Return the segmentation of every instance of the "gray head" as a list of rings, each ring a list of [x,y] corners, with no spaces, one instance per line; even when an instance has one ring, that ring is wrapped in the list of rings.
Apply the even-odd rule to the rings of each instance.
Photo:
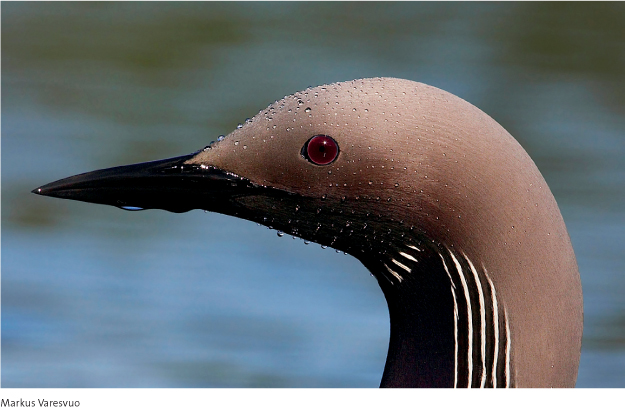
[[[476,107],[444,91],[412,81],[389,78],[373,78],[309,88],[276,102],[221,140],[189,156],[90,172],[52,183],[33,191],[45,195],[124,207],[157,208],[175,212],[203,209],[248,219],[345,252],[358,258],[378,280],[388,303],[391,322],[391,339],[381,386],[409,387],[420,386],[471,386],[566,387],[575,385],[580,354],[582,327],[582,295],[575,257],[560,211],[546,183],[528,154],[500,125]]]

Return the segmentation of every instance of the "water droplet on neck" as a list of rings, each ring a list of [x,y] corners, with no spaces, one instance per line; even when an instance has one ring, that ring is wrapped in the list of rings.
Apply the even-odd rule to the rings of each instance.
[[[222,141],[226,138],[225,137],[224,135],[220,135],[219,137],[218,135],[217,141]]]
[[[284,236],[284,232],[280,231],[278,231],[277,234],[278,237],[280,237]]]

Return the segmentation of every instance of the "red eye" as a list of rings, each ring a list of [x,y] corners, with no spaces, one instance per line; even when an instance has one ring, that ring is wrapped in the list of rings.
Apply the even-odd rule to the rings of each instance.
[[[317,135],[310,139],[305,147],[306,154],[305,156],[313,163],[319,165],[326,165],[334,161],[338,155],[339,150],[338,145],[335,140],[328,136],[322,135]]]

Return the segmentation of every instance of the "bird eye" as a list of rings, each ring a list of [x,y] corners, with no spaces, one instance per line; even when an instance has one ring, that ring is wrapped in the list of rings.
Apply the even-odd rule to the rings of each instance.
[[[302,153],[306,159],[315,164],[320,165],[326,165],[332,163],[337,158],[339,151],[338,145],[336,141],[330,137],[325,135],[316,135],[307,141],[302,150]]]

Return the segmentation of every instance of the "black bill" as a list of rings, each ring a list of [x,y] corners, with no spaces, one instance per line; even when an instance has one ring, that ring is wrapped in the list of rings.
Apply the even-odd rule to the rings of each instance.
[[[219,212],[230,212],[227,208],[233,199],[239,196],[254,194],[257,187],[246,179],[214,167],[185,163],[196,154],[192,154],[162,160],[104,169],[68,177],[42,186],[32,191],[35,194],[114,206],[129,210],[152,209],[161,209],[173,212],[184,212],[194,209],[203,209]]]

